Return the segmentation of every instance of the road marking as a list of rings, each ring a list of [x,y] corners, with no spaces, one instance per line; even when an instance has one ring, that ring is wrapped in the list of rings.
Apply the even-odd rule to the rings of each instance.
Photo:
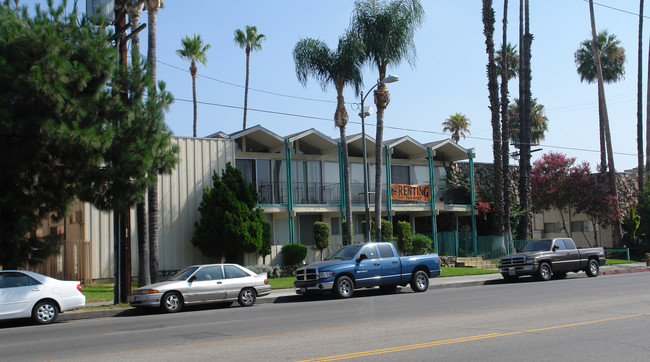
[[[507,333],[493,333],[452,339],[401,346],[346,354],[299,361],[304,362],[316,361],[320,362],[325,361],[333,361],[363,357],[389,353],[399,352],[423,348],[459,343],[467,342],[486,339],[502,337],[535,332],[578,326],[607,322],[650,315],[650,313],[642,313],[633,315],[596,320],[548,327]]]

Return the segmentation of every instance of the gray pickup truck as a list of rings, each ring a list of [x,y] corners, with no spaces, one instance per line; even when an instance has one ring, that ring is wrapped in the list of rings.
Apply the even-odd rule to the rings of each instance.
[[[578,249],[572,239],[568,238],[547,239],[533,240],[527,243],[520,253],[509,255],[502,258],[499,265],[499,270],[505,280],[512,281],[523,275],[534,275],[537,279],[545,281],[553,278],[558,279],[565,278],[568,272],[575,272],[584,271],[590,277],[596,277],[599,273],[599,267],[606,264],[605,253],[602,247]]]

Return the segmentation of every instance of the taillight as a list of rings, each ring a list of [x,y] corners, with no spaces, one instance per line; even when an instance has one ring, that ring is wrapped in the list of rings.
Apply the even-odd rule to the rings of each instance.
[[[267,285],[268,285],[268,279],[265,278],[264,280],[264,284]]]
[[[81,285],[79,284],[77,284],[77,287],[76,287],[79,292],[82,293]]]

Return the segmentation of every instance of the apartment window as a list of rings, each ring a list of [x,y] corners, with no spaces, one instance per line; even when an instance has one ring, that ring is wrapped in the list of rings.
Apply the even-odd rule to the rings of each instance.
[[[544,233],[559,233],[566,232],[566,228],[562,222],[552,222],[550,223],[544,223]]]
[[[581,220],[583,221],[572,221],[571,224],[571,228],[572,232],[593,232],[594,230],[593,225],[591,221],[585,220]]]
[[[331,218],[331,234],[334,235],[340,235],[341,233],[341,229],[342,225],[341,224],[341,219],[338,217],[334,217],[336,218]]]
[[[409,166],[405,165],[392,165],[391,168],[391,180],[392,184],[410,184]]]

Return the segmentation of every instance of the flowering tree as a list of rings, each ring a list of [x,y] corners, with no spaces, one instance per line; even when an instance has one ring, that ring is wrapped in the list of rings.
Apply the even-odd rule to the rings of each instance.
[[[559,210],[564,225],[565,220],[564,214],[572,203],[574,195],[572,191],[570,179],[572,175],[583,165],[577,167],[573,166],[575,162],[575,158],[568,157],[564,154],[551,151],[534,162],[531,177],[531,194],[532,208],[533,212],[538,212],[547,211],[553,208]],[[566,230],[568,237],[569,232]]]
[[[620,211],[618,207],[617,197],[611,193],[606,174],[602,173],[596,174],[590,174],[588,163],[585,163],[587,169],[573,175],[570,187],[574,192],[575,209],[577,213],[584,213],[592,223],[594,231],[595,242],[597,246],[597,231],[596,224],[605,227],[620,221]]]

